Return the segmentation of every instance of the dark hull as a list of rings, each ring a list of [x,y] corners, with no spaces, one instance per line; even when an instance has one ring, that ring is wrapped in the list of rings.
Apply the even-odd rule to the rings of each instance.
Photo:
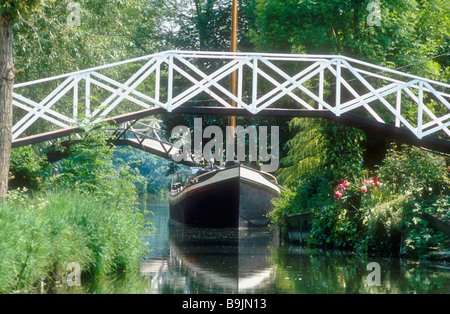
[[[200,227],[209,227],[214,228],[263,226],[267,225],[269,221],[266,216],[273,208],[271,200],[279,195],[279,191],[268,181],[263,183],[263,178],[257,171],[248,169],[244,170],[241,166],[236,168],[221,170],[211,174],[207,180],[198,184],[194,184],[190,187],[176,195],[171,195],[169,199],[170,207],[170,215],[171,221],[185,225]]]

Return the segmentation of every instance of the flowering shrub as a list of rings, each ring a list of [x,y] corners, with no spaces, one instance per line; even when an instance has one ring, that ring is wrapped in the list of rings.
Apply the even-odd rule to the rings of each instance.
[[[367,246],[368,241],[360,241],[365,238],[365,229],[362,225],[364,214],[364,210],[359,209],[371,206],[367,204],[378,201],[380,192],[379,189],[382,185],[378,179],[375,178],[369,181],[365,179],[357,183],[346,180],[340,182],[334,192],[335,202],[321,208],[317,210],[312,226],[312,232],[309,243],[313,245],[334,247],[335,248],[364,251]]]
[[[375,177],[371,180],[365,179],[352,183],[345,181],[338,184],[334,195],[335,201],[335,219],[332,223],[334,227],[329,235],[330,242],[339,247],[350,247],[354,250],[364,252],[373,251],[394,254],[404,254],[420,256],[426,253],[429,247],[445,247],[445,243],[449,243],[448,238],[432,229],[422,217],[424,213],[441,215],[441,217],[447,217],[448,213],[449,195],[441,191],[446,191],[446,178],[441,180],[442,187],[436,188],[434,183],[431,179],[425,182],[421,173],[412,175],[405,185],[407,188],[402,191],[396,181],[388,177],[388,184],[384,185]],[[385,162],[386,166],[381,168],[378,174],[383,174],[385,167],[390,167],[388,173],[391,177],[395,175],[392,165]],[[431,158],[427,159],[423,158],[419,168],[424,169]],[[437,189],[441,193],[437,196],[431,196]],[[416,187],[410,181],[418,183]],[[402,178],[398,174],[395,179]]]
[[[335,220],[331,223],[334,225],[329,236],[331,242],[334,246],[351,249],[362,253],[371,250],[395,254],[399,252],[400,246],[399,247],[401,233],[400,228],[403,209],[410,200],[408,197],[390,197],[388,189],[382,189],[382,183],[376,178],[370,179],[364,179],[354,182],[344,181],[338,184],[334,196],[337,201],[334,208],[335,212]]]
[[[423,218],[425,214],[439,215],[441,218],[450,220],[450,158],[405,145],[399,148],[394,145],[387,153],[382,162],[374,168],[360,169],[356,175],[354,171],[345,173],[337,172],[332,175],[325,174],[319,177],[316,173],[311,174],[307,180],[300,180],[296,191],[289,198],[289,202],[283,204],[279,217],[283,217],[283,212],[290,214],[309,211],[314,213],[308,245],[312,246],[345,249],[364,254],[369,252],[378,254],[403,255],[422,258],[427,255],[430,249],[450,250],[450,237],[432,228],[427,220]],[[347,179],[336,183],[336,178]],[[368,172],[372,174],[368,180]]]
[[[358,186],[357,184],[353,185],[354,187],[355,188],[351,188],[351,184],[347,181],[343,181],[342,183],[338,184],[337,189],[335,193],[335,197],[339,199],[343,197],[344,196],[343,192],[347,190],[347,193],[351,191],[354,192],[355,189],[360,191],[363,193],[367,193],[369,190],[367,186],[372,187],[371,191],[377,191],[377,188],[381,187],[381,183],[377,178],[373,178],[371,181],[365,179],[362,181],[364,185]]]

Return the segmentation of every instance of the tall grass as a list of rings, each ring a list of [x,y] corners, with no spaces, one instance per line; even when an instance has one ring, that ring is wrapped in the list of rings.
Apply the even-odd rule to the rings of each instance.
[[[41,196],[27,197],[19,193],[13,193],[8,202],[0,206],[0,293],[10,293],[15,290],[31,290],[39,285],[43,281],[64,280],[67,265],[72,262],[78,263],[81,267],[83,274],[100,276],[123,271],[137,271],[146,252],[143,237],[148,230],[144,221],[144,217],[133,209],[119,209],[110,207],[107,201],[93,200],[85,196],[80,196],[70,192],[55,192]]]

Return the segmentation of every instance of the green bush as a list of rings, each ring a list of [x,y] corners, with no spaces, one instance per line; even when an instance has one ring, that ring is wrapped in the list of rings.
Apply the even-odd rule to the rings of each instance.
[[[400,253],[401,241],[402,228],[405,218],[405,213],[413,204],[411,195],[405,195],[392,199],[375,205],[375,206],[363,209],[362,225],[365,238],[359,245],[359,249],[363,251],[381,252],[388,253],[392,255],[397,255]]]
[[[114,208],[128,208],[136,204],[138,185],[143,182],[143,177],[138,172],[123,162],[114,162],[114,146],[108,142],[108,133],[102,128],[88,130],[83,140],[71,142],[68,147],[67,153],[68,157],[50,165],[50,169],[43,177],[42,182],[43,190],[50,191],[57,189],[74,191],[78,194],[92,197],[101,200],[106,200]]]
[[[313,210],[314,216],[309,245],[346,249],[363,253],[375,252],[379,254],[389,254],[393,255],[404,254],[417,257],[424,256],[432,248],[448,249],[450,245],[450,238],[440,232],[433,230],[423,218],[423,214],[436,214],[450,219],[450,190],[449,161],[448,157],[428,152],[418,148],[406,146],[398,148],[394,146],[386,155],[382,163],[372,175],[377,177],[369,180],[369,169],[361,170],[359,178],[352,175],[355,171],[348,171],[349,176],[339,183],[330,180],[335,176],[323,176],[318,173],[300,179],[296,188],[285,194],[275,203],[276,207],[271,216],[275,225],[282,226],[284,215]]]
[[[404,218],[402,222],[402,228],[404,231],[404,244],[402,248],[402,253],[411,256],[418,258],[426,256],[430,249],[437,249],[448,250],[450,247],[450,237],[430,227],[428,222],[423,218],[423,214],[437,214],[450,221],[450,195],[441,196],[434,198],[434,201],[418,201],[414,202],[413,206],[407,208],[404,212]]]
[[[275,209],[268,215],[271,220],[271,224],[281,230],[283,235],[286,233],[284,216],[313,211],[332,202],[328,196],[328,192],[330,188],[329,178],[325,175],[312,175],[300,180],[296,189],[289,189],[282,192],[279,198],[273,200],[273,202]]]
[[[450,193],[449,158],[442,155],[436,154],[414,147],[404,145],[399,148],[395,146],[389,151],[378,170],[379,175],[390,185],[391,199],[409,199],[410,201],[400,208],[403,216],[400,224],[403,234],[404,240],[402,244],[401,253],[416,257],[424,256],[432,248],[443,248],[449,246],[449,237],[431,228],[427,221],[423,219],[423,214],[436,214],[449,218],[450,208]]]
[[[450,195],[449,158],[423,150],[419,148],[404,145],[399,148],[395,146],[389,151],[378,170],[378,176],[384,179],[390,186],[391,195],[412,194],[416,200],[432,198],[440,194]]]
[[[26,146],[13,149],[11,152],[10,177],[9,184],[11,188],[19,188],[25,187],[29,189],[37,190],[41,188],[42,178],[47,171],[49,165],[44,150],[39,146]]]
[[[320,208],[314,212],[313,220],[312,225],[311,235],[308,241],[308,245],[316,247],[338,247],[337,243],[339,240],[335,236],[335,232],[336,228],[341,212],[336,210],[335,204],[331,204]]]
[[[107,141],[108,135],[103,128],[88,130],[83,140],[71,142],[61,155],[65,158],[51,164],[47,163],[43,157],[33,161],[33,155],[43,156],[36,149],[26,148],[15,151],[13,166],[14,173],[24,173],[23,177],[33,183],[34,195],[26,189],[22,191],[12,190],[9,195],[7,203],[0,206],[0,251],[2,255],[0,263],[0,292],[34,288],[38,282],[44,280],[59,280],[70,262],[79,263],[84,274],[99,276],[106,274],[138,269],[146,248],[143,238],[150,225],[144,221],[143,214],[137,211],[137,184],[142,180],[141,176],[125,163],[113,163],[113,146]]]

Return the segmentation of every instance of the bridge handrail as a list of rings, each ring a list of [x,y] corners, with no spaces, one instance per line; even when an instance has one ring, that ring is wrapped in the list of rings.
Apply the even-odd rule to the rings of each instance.
[[[172,54],[186,57],[197,58],[212,58],[243,59],[247,57],[262,57],[268,60],[281,61],[321,61],[325,62],[334,59],[341,59],[375,69],[379,71],[388,72],[397,75],[419,80],[447,88],[450,88],[450,84],[421,77],[404,72],[380,66],[356,59],[347,57],[342,55],[313,55],[291,54],[268,53],[248,52],[201,52],[177,50],[170,50],[168,51],[156,53],[141,57],[90,68],[82,70],[32,81],[15,84],[13,88],[18,88],[52,81],[62,79],[87,73],[101,70],[132,63]],[[392,80],[392,78],[386,77],[382,77],[383,79]],[[397,81],[399,83],[404,83],[405,82]]]

